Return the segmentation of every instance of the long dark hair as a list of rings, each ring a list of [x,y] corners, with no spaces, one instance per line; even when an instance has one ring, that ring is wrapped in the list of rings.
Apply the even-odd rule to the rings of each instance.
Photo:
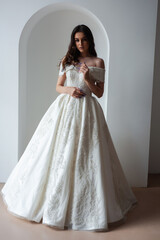
[[[75,64],[79,63],[78,57],[80,56],[80,53],[76,46],[75,42],[75,38],[74,38],[76,33],[79,32],[83,32],[89,43],[89,54],[94,57],[94,56],[97,57],[97,53],[96,53],[94,40],[93,35],[90,29],[86,25],[82,24],[83,25],[77,25],[73,30],[71,34],[71,38],[67,53],[66,54],[63,58],[63,62],[62,59],[59,64],[59,67],[62,61],[62,65],[64,69],[65,67],[65,65],[72,65],[70,64],[77,65]]]

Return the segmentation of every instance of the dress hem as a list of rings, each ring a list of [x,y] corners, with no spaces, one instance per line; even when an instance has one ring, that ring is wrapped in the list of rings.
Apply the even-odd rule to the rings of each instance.
[[[5,197],[5,193],[4,195],[2,191],[0,192],[4,203],[5,203],[6,206],[8,211],[14,216],[20,219],[25,220],[32,222],[40,223],[47,226],[52,228],[56,230],[65,230],[66,227],[67,229],[67,230],[84,231],[92,231],[94,232],[109,231],[109,227],[93,228],[88,227],[84,228],[80,228],[72,227],[72,225],[64,225],[64,227],[61,227],[57,225],[52,224],[45,222],[43,222],[43,217],[39,220],[27,218],[28,217],[23,216],[23,214],[18,214],[12,211],[10,207],[8,206],[7,201]],[[126,214],[138,204],[138,201],[135,201],[131,203],[127,209],[123,211],[123,217],[117,220],[112,222],[108,222],[108,224],[111,224],[116,223],[120,221],[125,219],[126,218]]]

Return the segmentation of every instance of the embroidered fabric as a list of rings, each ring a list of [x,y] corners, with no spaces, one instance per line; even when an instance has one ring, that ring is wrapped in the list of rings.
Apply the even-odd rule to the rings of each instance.
[[[89,75],[91,79],[97,82],[105,82],[105,72],[106,70],[102,68],[92,66],[88,66],[89,70]],[[68,71],[72,69],[76,71],[78,71],[78,68],[76,66],[72,65],[65,65],[65,67],[63,70],[62,64],[61,62],[59,72],[59,76],[63,75],[63,74],[68,72]]]
[[[49,107],[39,123],[32,137],[20,159],[14,168],[1,192],[3,198],[9,211],[16,216],[27,219],[31,221],[40,222],[44,224],[62,229],[66,226],[70,229],[77,230],[84,230],[93,231],[108,230],[108,223],[114,222],[123,218],[128,211],[137,201],[127,181],[119,160],[100,104],[92,94],[89,88],[83,79],[83,74],[78,71],[73,65],[65,68],[66,76],[66,85],[80,87],[87,95],[81,98],[74,98],[67,94],[60,94],[56,99]],[[90,73],[94,81],[104,81],[104,76],[105,70],[94,67],[90,67]],[[65,74],[61,67],[58,75]]]

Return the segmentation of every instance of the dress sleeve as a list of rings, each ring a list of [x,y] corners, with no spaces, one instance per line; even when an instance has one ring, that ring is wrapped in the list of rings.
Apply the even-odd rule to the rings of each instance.
[[[66,71],[67,70],[63,69],[62,62],[61,62],[59,70],[59,75],[58,73],[59,76],[63,75]]]
[[[97,83],[98,82],[105,82],[105,69],[99,68],[91,68],[89,71],[90,78],[95,82]]]

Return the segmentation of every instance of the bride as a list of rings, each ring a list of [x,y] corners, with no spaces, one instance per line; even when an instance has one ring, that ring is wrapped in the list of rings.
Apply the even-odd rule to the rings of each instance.
[[[60,93],[56,100],[51,104],[39,123],[33,135],[24,152],[9,177],[1,191],[2,196],[9,212],[18,217],[39,223],[41,222],[51,227],[60,229],[69,228],[67,229],[90,231],[106,231],[109,229],[108,224],[124,219],[127,213],[137,202],[137,200],[128,183],[125,176],[114,146],[102,108],[94,95],[99,98],[103,96],[105,80],[105,65],[104,60],[98,57],[95,48],[94,39],[91,30],[85,25],[78,25],[73,30],[71,34],[71,39],[68,50],[59,65],[60,66],[58,79],[56,87],[56,91]]]

